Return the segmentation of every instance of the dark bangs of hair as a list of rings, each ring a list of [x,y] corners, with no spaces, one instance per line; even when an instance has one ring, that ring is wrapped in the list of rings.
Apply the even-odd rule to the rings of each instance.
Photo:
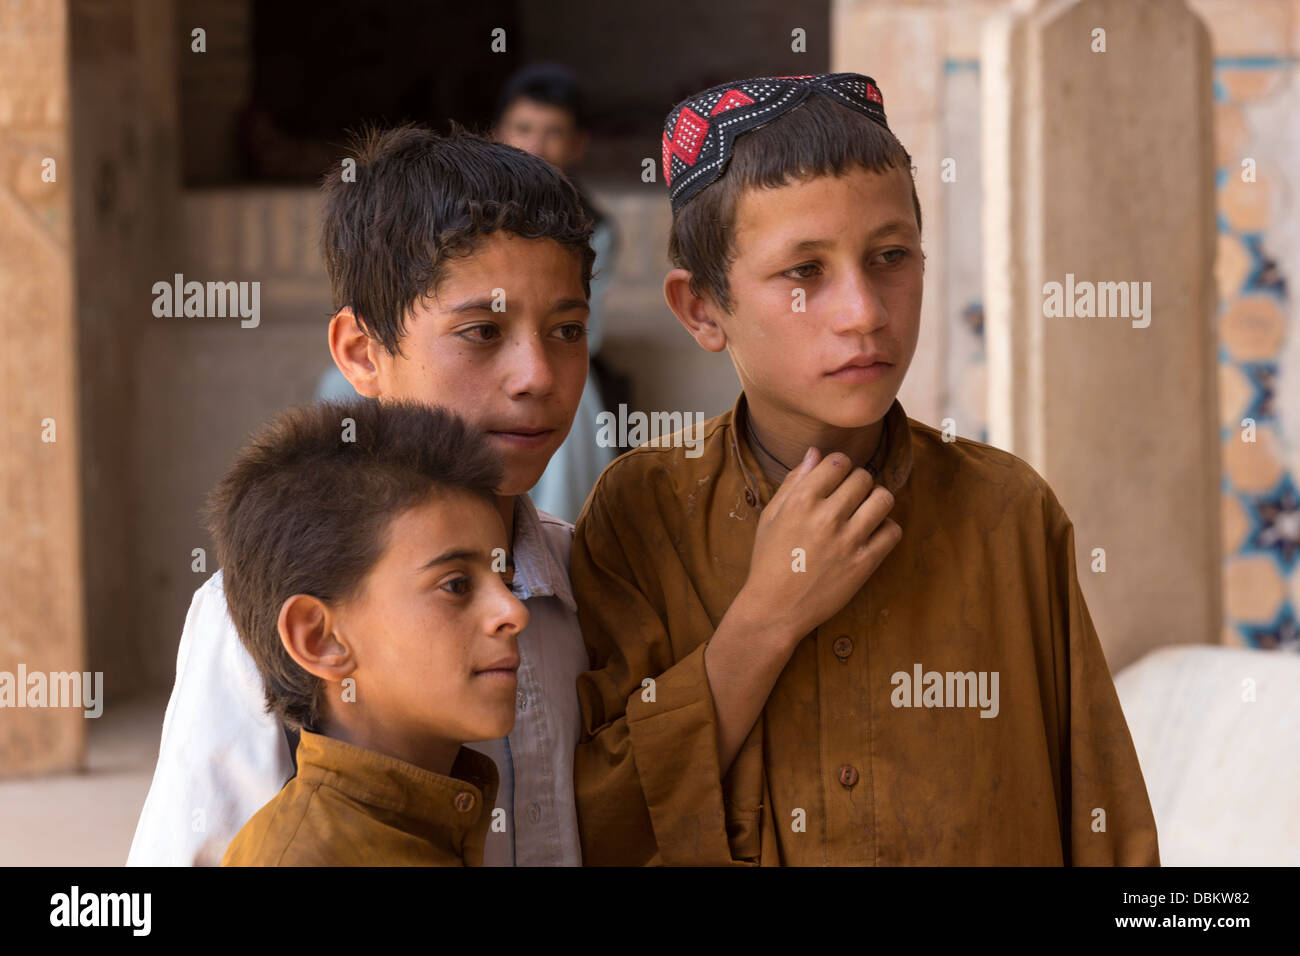
[[[692,273],[692,289],[697,295],[710,297],[730,314],[732,305],[727,276],[735,255],[734,240],[735,217],[740,196],[749,188],[774,188],[821,175],[841,175],[856,165],[876,173],[899,167],[908,171],[918,232],[923,221],[909,154],[892,133],[868,117],[816,93],[799,106],[770,123],[740,136],[735,143],[732,157],[723,175],[690,199],[674,216],[669,239],[669,257],[673,265]]]

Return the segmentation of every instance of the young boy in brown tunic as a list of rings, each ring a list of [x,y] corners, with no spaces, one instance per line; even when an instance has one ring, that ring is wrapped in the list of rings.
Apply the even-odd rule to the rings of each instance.
[[[269,708],[301,732],[295,777],[238,832],[221,861],[233,866],[410,865],[480,865],[499,779],[492,759],[461,744],[503,737],[514,725],[519,636],[529,613],[507,587],[509,540],[494,496],[503,468],[485,436],[445,410],[410,402],[381,403],[359,399],[346,404],[322,404],[289,411],[247,445],[209,500],[208,519],[222,564],[227,602],[241,640],[260,670]]]
[[[922,292],[921,216],[906,152],[887,128],[879,86],[859,74],[754,79],[712,88],[673,109],[663,135],[663,161],[674,212],[665,294],[670,308],[703,349],[729,353],[744,388],[732,411],[708,421],[689,444],[679,436],[626,454],[605,470],[578,522],[571,573],[593,669],[579,678],[584,733],[574,761],[581,842],[587,864],[749,865],[1158,864],[1156,832],[1142,774],[1077,577],[1072,524],[1043,478],[1014,455],[911,421],[895,397],[916,347]]]

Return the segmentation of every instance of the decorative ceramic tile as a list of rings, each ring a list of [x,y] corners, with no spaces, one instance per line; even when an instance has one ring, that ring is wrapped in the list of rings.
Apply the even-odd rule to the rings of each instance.
[[[1240,423],[1256,394],[1255,388],[1238,366],[1228,362],[1220,362],[1219,367],[1219,388],[1220,422],[1221,428],[1232,435],[1225,435],[1225,440],[1229,437],[1238,438]]]
[[[1226,175],[1219,193],[1219,207],[1233,232],[1256,232],[1267,227],[1269,220],[1271,194],[1276,171],[1255,169],[1254,181],[1243,180],[1240,158],[1236,163],[1227,164],[1224,169]]]
[[[1219,327],[1222,344],[1227,348],[1233,360],[1240,362],[1260,362],[1276,360],[1286,332],[1285,317],[1275,297],[1262,295],[1249,295],[1233,299],[1221,319]]]
[[[1234,494],[1226,493],[1220,496],[1222,545],[1225,552],[1233,553],[1238,551],[1250,530],[1250,523],[1242,504]]]
[[[1222,69],[1219,73],[1218,79],[1222,83],[1228,102],[1241,102],[1259,99],[1274,93],[1285,82],[1285,74],[1279,69],[1252,68],[1248,65],[1242,68]]]
[[[1221,231],[1217,238],[1217,252],[1215,268],[1216,281],[1220,298],[1225,299],[1232,295],[1242,286],[1250,272],[1253,257],[1238,237],[1226,231]]]
[[[1240,290],[1242,294],[1258,292],[1274,295],[1280,299],[1285,298],[1287,291],[1286,280],[1281,271],[1278,262],[1266,251],[1263,236],[1257,233],[1250,233],[1241,235],[1242,242],[1250,257],[1250,266],[1247,277]]]
[[[1242,635],[1245,646],[1268,650],[1281,650],[1295,652],[1300,652],[1300,624],[1297,620],[1290,602],[1283,604],[1272,620],[1262,625],[1247,623],[1240,623],[1237,629]]]
[[[1268,423],[1257,419],[1253,441],[1243,440],[1239,432],[1224,443],[1224,470],[1234,490],[1249,494],[1265,494],[1277,486],[1284,474],[1284,466],[1279,453],[1276,432]]]
[[[1240,554],[1261,554],[1270,556],[1276,561],[1279,572],[1284,576],[1290,575],[1300,561],[1300,496],[1288,473],[1284,476],[1278,486],[1267,494],[1242,498],[1249,526]]]
[[[1216,55],[1213,83],[1215,101],[1218,252],[1215,274],[1220,300],[1218,315],[1224,501],[1220,512],[1224,554],[1225,642],[1260,648],[1300,650],[1295,608],[1300,606],[1300,498],[1290,472],[1293,451],[1281,437],[1295,432],[1300,409],[1280,400],[1300,374],[1289,340],[1287,282],[1281,263],[1288,255],[1287,228],[1300,181],[1278,125],[1298,122],[1289,102],[1298,62],[1276,45],[1288,37],[1292,12],[1300,12],[1300,4],[1252,1],[1228,4],[1210,0],[1193,0],[1194,9],[1208,19]],[[1246,441],[1241,419],[1253,419],[1255,441]]]
[[[1237,622],[1264,623],[1271,621],[1283,605],[1285,592],[1283,581],[1274,562],[1265,556],[1230,558],[1225,569],[1225,578],[1227,585],[1227,610],[1231,619]]]

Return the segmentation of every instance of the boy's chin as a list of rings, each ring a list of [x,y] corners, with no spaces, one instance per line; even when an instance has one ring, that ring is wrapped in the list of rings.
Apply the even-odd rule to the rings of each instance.
[[[547,462],[540,463],[507,460],[502,485],[497,494],[505,497],[511,497],[528,493],[540,480],[545,470]]]
[[[509,441],[493,440],[492,445],[494,449],[501,457],[504,468],[503,482],[498,494],[505,496],[513,496],[527,493],[538,483],[563,440],[554,440],[547,446],[533,449],[517,447]]]
[[[468,743],[495,740],[507,737],[514,727],[516,715],[515,710],[515,696],[512,691],[510,698],[510,707],[503,706],[498,712],[484,714],[481,719],[475,721],[472,727],[472,733],[466,735],[464,742]]]
[[[802,414],[829,427],[844,429],[864,428],[884,419],[896,396],[891,392],[864,392],[824,396],[807,395],[800,405]]]

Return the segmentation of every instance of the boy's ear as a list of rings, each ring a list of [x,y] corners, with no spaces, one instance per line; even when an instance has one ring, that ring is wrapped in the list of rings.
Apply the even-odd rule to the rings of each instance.
[[[696,294],[691,288],[691,273],[683,269],[677,268],[669,271],[664,279],[664,294],[668,305],[681,323],[703,349],[713,352],[722,352],[726,347],[727,342],[725,333],[714,318],[716,306]]]
[[[312,595],[297,594],[286,599],[281,608],[277,624],[282,645],[297,664],[313,675],[323,680],[338,683],[355,670],[357,663],[350,647],[339,639],[335,631],[336,617],[328,605]]]
[[[376,349],[381,349],[383,345],[368,336],[357,321],[351,307],[345,307],[334,314],[330,323],[328,333],[329,348],[336,365],[359,394],[369,398],[379,398],[381,393]]]

